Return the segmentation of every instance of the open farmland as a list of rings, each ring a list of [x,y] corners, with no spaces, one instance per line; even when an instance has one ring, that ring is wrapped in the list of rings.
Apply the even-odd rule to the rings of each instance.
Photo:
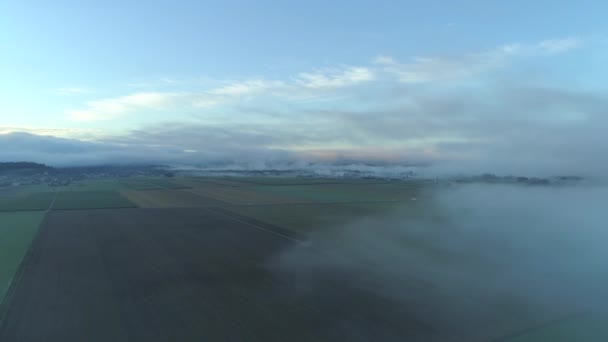
[[[228,210],[263,221],[276,225],[286,227],[301,232],[311,232],[324,227],[332,227],[336,225],[345,224],[362,216],[375,216],[390,213],[397,208],[400,204],[392,203],[338,203],[332,204],[329,208],[327,204],[311,203],[309,204],[258,205],[244,206],[233,206],[227,207]]]
[[[0,332],[1,341],[166,341],[230,340],[267,341],[333,341],[343,339],[365,341],[374,340],[395,341],[404,339],[427,341],[436,340],[438,331],[420,321],[391,301],[343,283],[337,275],[320,281],[318,292],[301,291],[292,275],[273,272],[270,260],[294,243],[223,215],[200,209],[122,209],[103,211],[65,211],[51,212],[26,266],[27,270],[16,292]]]
[[[0,212],[0,279],[6,288],[16,274],[20,274],[3,306],[4,318],[0,322],[0,341],[197,341],[201,340],[292,341],[556,341],[563,335],[585,337],[585,329],[600,330],[605,318],[584,319],[565,309],[538,313],[518,297],[498,296],[477,287],[497,274],[494,265],[465,251],[453,250],[434,243],[437,239],[450,240],[453,232],[443,229],[446,218],[431,201],[438,184],[413,181],[373,184],[367,182],[304,184],[275,179],[264,185],[259,179],[190,178],[169,180],[183,188],[170,188],[171,183],[158,183],[145,178],[88,182],[81,187],[76,183],[55,193],[16,192],[17,197],[49,196],[41,210],[50,209],[25,262],[20,264],[46,212]],[[427,270],[447,270],[457,275],[474,274],[475,281],[459,287]],[[390,235],[403,220],[441,223],[429,226],[400,228],[409,234]]]

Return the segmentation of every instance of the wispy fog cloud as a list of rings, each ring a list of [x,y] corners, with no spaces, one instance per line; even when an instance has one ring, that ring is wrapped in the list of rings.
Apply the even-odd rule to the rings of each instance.
[[[391,56],[378,56],[368,66],[346,66],[319,69],[311,72],[302,72],[285,80],[269,79],[260,78],[220,82],[224,84],[213,88],[178,92],[172,91],[138,92],[123,96],[96,100],[87,102],[84,109],[74,109],[66,112],[67,116],[73,121],[88,121],[117,119],[125,115],[154,110],[158,111],[169,110],[184,106],[194,108],[207,108],[234,104],[242,100],[263,99],[270,96],[285,100],[296,100],[320,98],[327,98],[328,93],[340,93],[342,97],[351,95],[367,85],[376,86],[390,84],[395,77],[401,83],[412,84],[461,80],[473,77],[477,74],[503,66],[514,58],[563,53],[583,46],[583,39],[569,38],[545,40],[534,44],[523,44],[515,43],[480,52],[454,56],[416,57],[409,61],[401,62]],[[61,92],[67,94],[85,92],[80,88],[62,88]],[[162,79],[157,85],[171,85],[179,82],[172,79]]]
[[[427,57],[417,57],[408,62],[402,63],[389,56],[379,56],[373,61],[386,72],[394,75],[403,83],[417,83],[459,79],[467,78],[479,73],[499,67],[509,62],[511,58],[550,54],[563,53],[583,46],[583,40],[576,38],[564,38],[547,40],[528,45],[517,43],[504,45],[485,51],[457,56]]]

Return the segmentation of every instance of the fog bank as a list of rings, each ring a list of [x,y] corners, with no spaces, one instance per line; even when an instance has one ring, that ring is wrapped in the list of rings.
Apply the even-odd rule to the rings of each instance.
[[[280,256],[271,266],[277,273],[293,275],[303,297],[323,290],[328,278],[336,278],[346,286],[355,286],[378,296],[400,302],[410,315],[437,329],[450,331],[466,340],[494,338],[565,318],[607,311],[608,279],[607,257],[608,229],[608,212],[605,205],[608,187],[538,187],[491,185],[465,185],[436,191],[427,199],[422,198],[388,214],[354,220],[350,223],[314,233],[308,243],[297,246]]]

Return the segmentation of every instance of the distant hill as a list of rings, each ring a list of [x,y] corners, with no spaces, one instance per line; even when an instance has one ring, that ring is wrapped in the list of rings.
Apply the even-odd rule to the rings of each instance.
[[[0,172],[27,171],[40,171],[40,172],[53,170],[48,165],[31,162],[0,162]]]

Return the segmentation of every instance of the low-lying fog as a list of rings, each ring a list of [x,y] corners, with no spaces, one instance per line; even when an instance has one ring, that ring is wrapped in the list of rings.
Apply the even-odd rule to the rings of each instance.
[[[608,294],[607,244],[608,240],[608,187],[574,186],[560,187],[468,184],[438,190],[385,215],[358,219],[346,225],[333,227],[313,234],[309,242],[299,245],[281,255],[273,266],[279,271],[294,274],[302,294],[321,290],[325,278],[339,275],[345,285],[354,286],[401,303],[414,316],[438,329],[451,329],[469,338],[473,336],[495,337],[555,320],[606,310]]]

